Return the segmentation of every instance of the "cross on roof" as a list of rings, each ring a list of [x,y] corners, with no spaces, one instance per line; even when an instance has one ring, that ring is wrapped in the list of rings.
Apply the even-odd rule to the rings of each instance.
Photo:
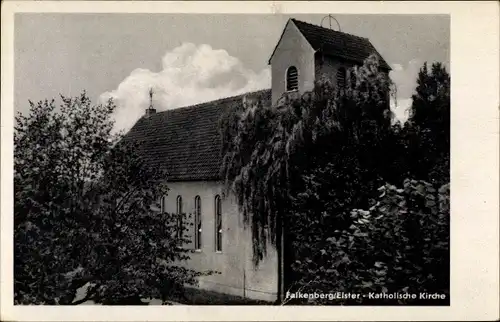
[[[151,87],[149,91],[150,103],[150,107],[151,109],[152,105],[153,91]]]

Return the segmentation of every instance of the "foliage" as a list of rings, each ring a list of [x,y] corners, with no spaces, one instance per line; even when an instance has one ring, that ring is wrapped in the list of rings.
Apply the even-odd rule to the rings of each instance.
[[[398,293],[408,292],[413,293],[423,292],[445,294],[449,295],[449,183],[437,189],[427,182],[406,179],[401,190],[389,183],[379,188],[380,195],[368,210],[354,209],[348,214],[351,223],[349,227],[335,227],[321,228],[317,221],[327,221],[338,214],[329,212],[318,214],[314,212],[295,213],[293,217],[300,229],[314,231],[317,237],[299,232],[295,232],[299,238],[294,241],[292,247],[296,248],[301,255],[292,266],[296,274],[297,279],[292,291],[301,288],[302,293],[312,292],[329,293],[333,291],[364,294],[371,292]],[[338,303],[367,303],[370,299],[360,297],[359,301],[338,301]],[[332,300],[324,300],[318,299],[316,303],[328,303],[332,304]]]
[[[91,286],[86,297],[98,302],[111,303],[125,299],[158,296],[163,283],[170,281],[179,284],[195,282],[194,277],[199,274],[174,265],[188,258],[187,250],[177,247],[180,241],[176,234],[176,214],[154,214],[151,208],[168,190],[164,182],[165,175],[156,169],[148,167],[136,153],[136,144],[122,140],[122,135],[112,135],[113,122],[111,116],[116,106],[110,101],[104,105],[93,105],[85,93],[75,98],[62,97],[62,105],[57,109],[54,100],[31,104],[29,116],[19,115],[16,119],[14,161],[14,224],[15,304],[70,304],[77,288],[90,281]]]
[[[328,162],[322,164],[317,162],[303,172],[300,188],[291,197],[292,204],[286,239],[290,247],[286,255],[296,262],[288,275],[294,289],[314,288],[328,293],[332,290],[365,293],[370,290],[399,291],[398,285],[408,286],[410,291],[437,290],[442,293],[448,290],[449,270],[438,267],[447,261],[449,250],[447,242],[449,208],[443,208],[439,220],[441,229],[439,239],[421,241],[417,233],[410,239],[411,228],[403,237],[404,248],[398,244],[398,233],[413,223],[415,233],[434,229],[432,220],[426,217],[417,224],[415,218],[406,216],[394,217],[398,213],[419,213],[423,207],[417,202],[406,202],[399,209],[391,208],[394,216],[380,215],[375,226],[365,226],[362,232],[350,229],[359,225],[357,211],[352,214],[352,209],[369,208],[375,204],[375,187],[385,182],[398,185],[406,178],[429,179],[431,183],[405,181],[406,194],[408,182],[418,186],[419,191],[428,186],[430,190],[449,183],[449,138],[449,115],[449,77],[439,76],[433,82],[424,77],[427,73],[423,67],[416,92],[433,85],[440,90],[439,99],[427,98],[425,109],[438,109],[442,112],[426,112],[432,115],[427,118],[415,114],[427,111],[419,108],[418,98],[414,97],[414,111],[408,123],[402,126],[398,122],[391,126],[390,130],[375,137],[380,140],[375,149],[370,149],[370,135],[364,145],[363,140],[333,147],[330,153],[321,152],[320,156]],[[407,262],[396,263],[376,259],[392,270],[401,268],[402,272],[391,272],[391,281],[385,280],[374,271],[371,255],[377,253],[372,250],[380,245],[381,250],[394,249],[390,256],[401,256]],[[331,236],[345,243],[334,247],[324,244]],[[382,240],[375,236],[382,228],[387,231],[394,230]],[[447,75],[438,63],[433,68],[435,74]],[[432,280],[423,286],[415,282],[415,278],[421,281]],[[428,210],[429,216],[435,215],[435,210]],[[426,254],[432,249],[436,249],[436,253]],[[395,186],[387,185],[393,193]],[[400,267],[415,268],[405,271]],[[437,86],[442,78],[448,79]],[[337,234],[332,236],[331,230],[336,230]],[[426,261],[425,265],[421,262],[424,257]],[[350,264],[339,265],[344,261]],[[390,248],[392,241],[396,246]],[[432,274],[431,278],[424,274]]]
[[[376,58],[370,57],[363,66],[354,67],[348,86],[341,89],[335,87],[328,81],[316,84],[315,89],[299,98],[284,96],[279,106],[266,106],[261,103],[230,111],[221,121],[224,160],[221,172],[228,188],[234,191],[246,222],[251,225],[254,241],[254,258],[256,263],[265,255],[267,242],[279,243],[281,227],[284,233],[285,280],[292,292],[299,289],[303,292],[318,290],[325,292],[340,291],[365,293],[370,290],[385,291],[432,291],[448,293],[449,270],[441,267],[449,262],[449,207],[433,205],[436,200],[448,200],[449,191],[435,192],[440,185],[449,188],[449,76],[441,64],[434,64],[430,75],[425,64],[420,72],[410,118],[406,124],[392,123],[388,100],[392,85],[386,74],[380,71]],[[377,188],[381,185],[384,193],[377,201]],[[395,188],[404,182],[404,189]]]
[[[449,168],[450,152],[450,76],[443,65],[439,63],[433,63],[429,72],[426,62],[418,73],[417,84],[410,112],[410,117],[403,130],[407,156],[408,166],[414,177],[438,184],[449,182],[450,174]]]
[[[284,99],[280,106],[266,106],[261,103],[232,110],[222,118],[221,125],[223,158],[222,175],[228,188],[232,188],[236,195],[245,220],[252,227],[254,259],[256,263],[265,255],[268,241],[275,244],[281,221],[285,221],[284,215],[287,211],[291,194],[301,184],[300,179],[304,171],[313,165],[322,163],[329,151],[341,149],[364,151],[363,163],[382,164],[383,155],[375,153],[382,143],[381,139],[390,127],[391,114],[388,103],[391,83],[386,73],[380,72],[378,59],[373,55],[364,64],[353,68],[354,76],[346,88],[339,90],[329,82],[318,83],[312,92],[308,93],[297,99]]]
[[[418,74],[417,81],[417,85],[415,93],[412,97],[412,104],[410,112],[410,118],[413,123],[421,127],[430,128],[441,134],[449,137],[449,128],[450,124],[449,120],[450,106],[450,76],[443,65],[440,63],[432,63],[430,72],[425,62]]]

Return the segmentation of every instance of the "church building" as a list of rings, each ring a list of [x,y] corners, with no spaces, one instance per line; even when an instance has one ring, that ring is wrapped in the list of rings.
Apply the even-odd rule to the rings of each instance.
[[[278,250],[270,246],[264,259],[255,268],[252,258],[252,242],[251,229],[245,227],[233,195],[224,195],[224,188],[219,175],[222,162],[221,143],[218,122],[225,110],[233,108],[249,100],[261,100],[267,104],[275,104],[285,95],[299,95],[313,89],[316,80],[326,77],[338,86],[343,86],[349,76],[349,68],[355,65],[361,65],[370,54],[379,55],[381,69],[388,73],[390,68],[368,39],[329,29],[289,18],[268,62],[272,71],[272,84],[270,89],[263,90],[195,105],[159,112],[150,107],[142,118],[138,120],[126,137],[141,142],[141,153],[152,166],[164,169],[168,174],[169,194],[161,200],[162,212],[192,214],[192,223],[187,234],[192,241],[188,246],[194,250],[186,266],[199,271],[210,270],[217,271],[221,274],[200,277],[199,288],[247,298],[273,302],[283,296],[282,280]]]

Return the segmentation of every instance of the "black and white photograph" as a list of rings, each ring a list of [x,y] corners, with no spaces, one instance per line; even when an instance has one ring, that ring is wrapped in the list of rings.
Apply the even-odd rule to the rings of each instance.
[[[211,306],[308,307],[370,306],[449,307],[455,300],[451,291],[453,201],[452,193],[452,88],[456,65],[451,66],[451,14],[338,13],[330,9],[317,13],[241,13],[97,12],[16,12],[13,19],[12,205],[12,300],[14,306]]]

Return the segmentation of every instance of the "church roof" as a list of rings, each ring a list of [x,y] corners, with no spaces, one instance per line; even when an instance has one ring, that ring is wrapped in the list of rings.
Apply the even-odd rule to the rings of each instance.
[[[219,130],[219,120],[225,111],[242,103],[243,97],[252,98],[258,97],[264,100],[270,100],[271,90],[267,89],[190,106],[159,112],[140,119],[125,136],[124,140],[133,140],[139,143],[139,153],[149,165],[163,169],[167,172],[167,180],[172,181],[218,180],[220,176],[220,168],[222,163],[221,146],[221,138]]]
[[[380,66],[387,70],[391,70],[391,68],[372,44],[368,38],[361,37],[308,23],[292,18],[291,20],[306,39],[314,50],[321,52],[327,55],[346,60],[362,64],[366,58],[372,54],[376,54],[380,60]]]

